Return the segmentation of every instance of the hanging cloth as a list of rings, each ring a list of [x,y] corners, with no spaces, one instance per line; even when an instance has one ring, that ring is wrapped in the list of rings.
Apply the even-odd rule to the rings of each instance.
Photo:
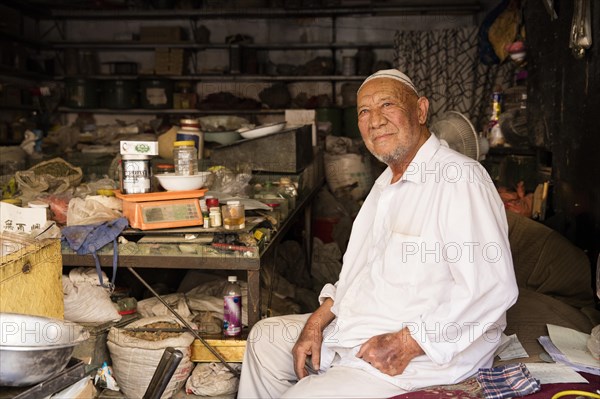
[[[110,221],[88,225],[78,225],[63,227],[62,232],[63,238],[74,251],[79,255],[91,254],[95,261],[96,269],[101,287],[102,286],[113,290],[116,277],[118,258],[118,249],[117,238],[120,234],[128,225],[128,220],[122,217]],[[111,242],[113,243],[113,270],[111,282],[105,285],[103,279],[97,251]]]

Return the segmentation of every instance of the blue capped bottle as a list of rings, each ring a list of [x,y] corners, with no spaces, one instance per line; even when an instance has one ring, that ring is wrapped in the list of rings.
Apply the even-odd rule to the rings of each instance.
[[[223,335],[231,337],[236,337],[242,335],[242,296],[241,287],[237,281],[237,276],[228,276],[228,282],[224,289],[224,307],[223,330]]]

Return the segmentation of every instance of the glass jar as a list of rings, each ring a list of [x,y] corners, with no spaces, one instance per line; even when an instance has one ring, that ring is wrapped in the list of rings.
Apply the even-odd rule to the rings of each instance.
[[[197,174],[198,168],[198,162],[197,151],[193,141],[189,140],[187,141],[176,141],[173,145],[173,155],[176,174],[185,176]]]
[[[227,205],[223,206],[222,215],[223,228],[230,230],[241,229],[245,227],[245,214],[244,205],[239,202],[241,201],[227,201]]]
[[[288,199],[289,203],[291,209],[295,208],[296,203],[296,199],[298,195],[296,187],[289,177],[281,177],[279,183],[279,187],[278,191],[284,198]]]

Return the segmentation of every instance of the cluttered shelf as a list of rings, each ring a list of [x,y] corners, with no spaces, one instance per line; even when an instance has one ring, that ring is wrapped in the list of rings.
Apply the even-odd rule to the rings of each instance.
[[[157,232],[128,229],[123,231],[122,236],[127,239],[118,245],[118,267],[139,268],[216,270],[243,270],[247,271],[248,295],[248,323],[250,327],[261,319],[260,272],[273,263],[278,244],[302,215],[307,230],[310,230],[311,204],[314,197],[324,183],[320,152],[316,153],[314,159],[301,173],[299,179],[301,185],[294,206],[280,223],[269,239],[264,241],[255,247],[220,247],[211,245],[215,233],[224,231],[199,227],[184,229],[165,229]],[[82,266],[95,267],[95,261],[92,255],[77,255],[69,246],[63,245],[62,250],[63,266]],[[108,246],[97,252],[100,264],[107,267],[113,264],[113,246]],[[260,222],[260,218],[255,219],[249,218],[248,226],[242,231],[249,232]],[[308,234],[303,246],[310,260],[310,239]],[[195,239],[185,241],[186,235]]]
[[[382,42],[378,43],[368,42],[360,43],[356,42],[348,43],[339,42],[307,43],[296,43],[296,42],[284,43],[198,43],[190,41],[176,42],[158,42],[152,43],[136,41],[107,42],[97,41],[60,41],[47,43],[47,47],[55,49],[80,48],[88,49],[117,50],[144,50],[153,51],[157,48],[175,48],[199,50],[214,50],[229,49],[236,47],[252,49],[273,50],[298,50],[321,49],[351,49],[363,47],[376,48],[394,48],[391,42]]]
[[[245,109],[227,110],[223,109],[219,110],[185,109],[174,109],[170,108],[164,109],[142,109],[138,108],[130,109],[89,108],[58,107],[57,111],[64,113],[71,113],[90,112],[96,114],[133,114],[144,115],[167,114],[194,115],[212,115],[216,114],[223,115],[253,115],[282,114],[286,111],[282,109],[266,109],[244,110]]]
[[[116,9],[72,10],[64,10],[60,9],[54,10],[45,18],[60,19],[155,19],[163,20],[170,19],[235,18],[251,19],[256,18],[291,18],[314,17],[330,17],[360,15],[387,15],[402,14],[409,15],[422,14],[445,15],[451,14],[460,15],[473,15],[482,8],[477,2],[466,1],[461,3],[428,5],[424,4],[416,4],[401,6],[377,6],[343,7],[337,6],[329,7],[267,8],[234,7],[233,5],[221,5],[217,8],[191,9],[184,9],[176,10],[170,9],[154,10]]]
[[[191,75],[150,75],[146,76],[142,75],[92,75],[86,76],[86,79],[108,80],[123,79],[139,80],[148,79],[163,79],[189,81],[216,82],[258,82],[281,81],[303,81],[310,82],[333,81],[363,81],[367,76],[359,75],[272,75],[224,74],[193,74]],[[57,76],[55,80],[63,80],[74,77]]]

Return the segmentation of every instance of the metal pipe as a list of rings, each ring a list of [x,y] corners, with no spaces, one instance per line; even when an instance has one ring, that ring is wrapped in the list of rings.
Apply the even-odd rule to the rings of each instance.
[[[126,267],[149,291],[187,328],[189,332],[205,346],[227,369],[235,376],[239,378],[240,373],[231,366],[227,362],[207,341],[202,338],[192,326],[169,305],[132,267]]]

